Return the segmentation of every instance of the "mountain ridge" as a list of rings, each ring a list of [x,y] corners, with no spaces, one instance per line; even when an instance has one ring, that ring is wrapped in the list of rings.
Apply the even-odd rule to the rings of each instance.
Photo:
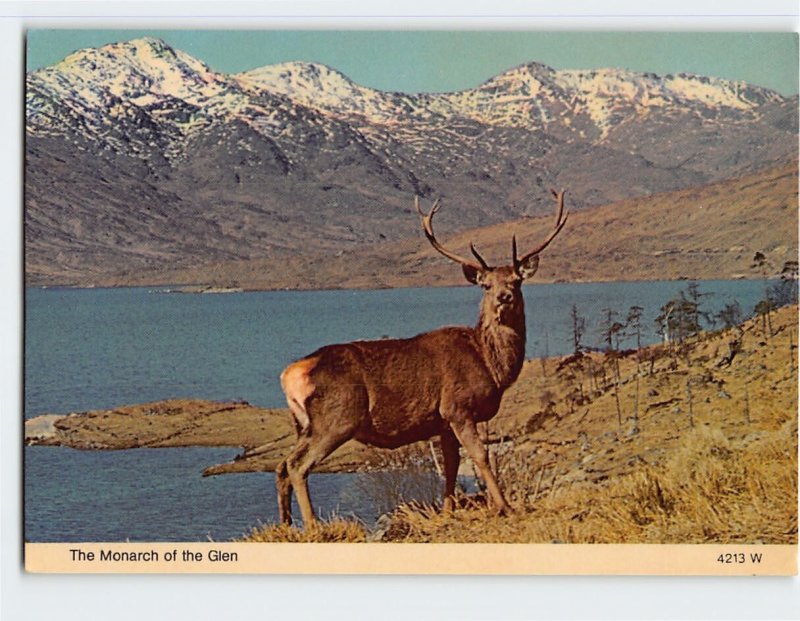
[[[797,163],[709,185],[613,203],[573,213],[567,228],[547,251],[534,282],[591,282],[615,280],[660,280],[679,279],[758,278],[751,265],[754,252],[763,252],[776,276],[785,262],[798,256],[797,230],[780,225],[797,217]],[[151,286],[182,287],[191,292],[210,289],[249,290],[363,288],[445,286],[466,285],[458,266],[436,254],[425,240],[415,213],[407,216],[418,228],[412,238],[391,242],[387,241],[350,248],[313,248],[276,250],[261,258],[214,262],[189,268],[125,271],[117,274],[73,280],[70,284],[81,286]],[[438,236],[447,247],[466,255],[472,242],[491,264],[509,262],[511,236],[516,235],[521,248],[538,240],[552,225],[552,215],[512,220],[458,233],[437,224]],[[31,284],[47,285],[68,282],[64,274],[31,280]],[[671,219],[659,222],[657,214],[672,205]],[[454,207],[444,202],[440,216]]]
[[[126,94],[125,85],[133,76],[146,79],[134,81],[135,87],[150,87],[144,95],[158,94],[185,97],[186,102],[196,105],[201,97],[210,98],[226,93],[233,85],[247,90],[282,94],[309,107],[335,109],[342,103],[320,100],[320,94],[335,95],[347,105],[353,96],[378,102],[378,108],[397,98],[420,98],[431,107],[474,118],[476,113],[468,108],[471,102],[478,109],[497,104],[496,95],[530,97],[546,90],[560,98],[592,108],[591,98],[617,99],[644,106],[662,106],[678,100],[699,103],[709,107],[749,110],[765,103],[779,103],[789,99],[772,90],[736,81],[685,73],[660,76],[651,72],[636,72],[614,68],[587,70],[558,70],[534,61],[522,64],[500,73],[473,88],[450,92],[409,94],[375,89],[358,84],[343,73],[323,63],[294,61],[262,66],[241,73],[227,74],[213,71],[207,64],[155,38],[147,37],[120,43],[77,51],[55,65],[32,72],[28,79],[42,78],[43,83],[56,71],[60,77],[70,74],[85,80],[85,72],[95,73],[110,62],[116,69],[127,67],[127,71],[116,71],[109,90],[115,96]],[[597,113],[603,103],[596,103],[592,112]],[[353,115],[354,111],[348,108],[339,112]],[[487,94],[494,99],[489,102],[481,101]],[[380,120],[384,117],[379,113],[370,120]],[[485,123],[492,118],[478,115]],[[128,84],[128,96],[133,98]]]

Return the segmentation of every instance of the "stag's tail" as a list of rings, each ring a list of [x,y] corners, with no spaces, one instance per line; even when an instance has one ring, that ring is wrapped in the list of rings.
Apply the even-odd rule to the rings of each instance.
[[[288,405],[295,420],[298,433],[307,430],[310,426],[310,418],[307,411],[306,404],[309,397],[313,394],[315,387],[311,377],[311,373],[318,362],[319,358],[306,358],[290,364],[282,373],[280,377],[282,390],[286,396]]]

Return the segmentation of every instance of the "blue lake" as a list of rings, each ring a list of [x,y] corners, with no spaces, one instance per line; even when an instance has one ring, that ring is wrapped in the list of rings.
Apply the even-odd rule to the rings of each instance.
[[[200,474],[204,466],[231,460],[237,450],[226,448],[177,448],[110,451],[80,451],[68,448],[31,446],[25,448],[25,536],[27,541],[40,542],[191,541],[225,541],[242,536],[260,524],[277,520],[277,497],[272,473],[252,473],[202,478]],[[360,486],[353,484],[353,474],[318,474],[309,478],[310,492],[322,517],[334,515],[358,517],[370,523],[379,517]],[[301,513],[295,503],[293,514],[298,517]]]
[[[475,323],[481,291],[474,287],[364,291],[260,292],[213,295],[156,294],[145,289],[30,289],[26,291],[25,342],[25,417],[111,407],[177,397],[193,397],[220,400],[244,399],[258,406],[284,407],[277,376],[286,364],[325,344],[360,339],[409,336],[444,325]],[[199,474],[205,466],[232,458],[235,449],[147,449],[107,452],[82,452],[64,448],[28,447],[25,452],[25,537],[31,541],[219,540],[238,536],[256,524],[277,519],[272,474],[233,475],[203,479]],[[654,320],[665,303],[688,285],[684,282],[644,282],[532,285],[525,287],[529,357],[566,354],[572,350],[570,310],[574,304],[587,321],[584,344],[598,346],[602,343],[599,326],[605,308],[616,310],[624,317],[631,306],[643,306],[643,343],[659,340]],[[375,519],[374,510],[354,484],[352,475],[311,475],[312,494],[320,514],[355,514],[368,521]],[[700,281],[703,308],[711,314],[736,299],[747,315],[764,293],[763,281]]]

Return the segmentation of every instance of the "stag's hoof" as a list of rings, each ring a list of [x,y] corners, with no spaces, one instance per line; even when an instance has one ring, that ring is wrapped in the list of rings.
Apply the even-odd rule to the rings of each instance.
[[[515,512],[513,510],[508,504],[504,503],[503,504],[493,508],[492,510],[494,515],[498,517],[503,517],[511,515]]]

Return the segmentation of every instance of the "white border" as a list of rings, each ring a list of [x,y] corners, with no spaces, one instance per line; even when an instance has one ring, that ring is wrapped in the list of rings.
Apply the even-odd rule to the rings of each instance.
[[[324,0],[313,2],[207,3],[161,2],[13,2],[0,5],[0,74],[2,81],[0,132],[6,144],[0,153],[3,196],[0,218],[0,303],[2,352],[0,367],[0,429],[0,494],[2,498],[0,612],[3,619],[146,619],[159,618],[354,619],[704,618],[797,618],[800,589],[799,579],[771,578],[460,577],[152,576],[47,576],[23,574],[21,559],[21,416],[21,204],[23,36],[25,27],[106,27],[119,25],[186,28],[375,28],[667,30],[798,31],[798,2],[783,0],[740,1],[581,1],[492,2],[427,0],[404,3]]]

